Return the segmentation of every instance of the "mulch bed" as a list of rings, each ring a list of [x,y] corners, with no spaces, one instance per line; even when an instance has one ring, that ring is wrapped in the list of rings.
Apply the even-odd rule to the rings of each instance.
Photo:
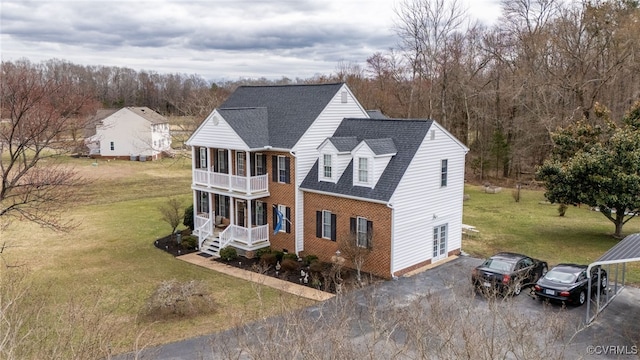
[[[332,264],[322,263],[323,272],[312,272],[309,267],[300,262],[300,268],[294,271],[285,271],[281,268],[277,270],[277,266],[266,266],[260,263],[258,258],[249,259],[239,256],[236,260],[229,261],[218,258],[212,260],[242,269],[247,271],[258,272],[268,276],[332,293],[337,293],[336,284],[330,270]],[[355,270],[343,266],[339,275],[342,281],[341,291],[344,292],[383,281],[384,279],[361,271],[362,284],[358,284]],[[184,243],[178,245],[175,236],[171,235],[158,239],[154,242],[154,246],[175,256],[184,255],[190,253],[197,252],[197,250],[186,248]],[[181,233],[183,238],[191,233],[186,230]]]

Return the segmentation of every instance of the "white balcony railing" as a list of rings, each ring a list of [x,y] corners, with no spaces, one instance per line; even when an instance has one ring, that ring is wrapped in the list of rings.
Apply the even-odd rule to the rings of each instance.
[[[235,225],[229,225],[224,231],[220,233],[220,243],[223,248],[232,242],[238,242],[250,247],[258,243],[268,240],[268,225],[263,225],[250,228],[243,227]]]
[[[208,171],[205,169],[193,169],[193,179],[194,183],[202,185],[235,191],[245,193],[253,193],[264,192],[268,190],[268,174],[248,177]]]

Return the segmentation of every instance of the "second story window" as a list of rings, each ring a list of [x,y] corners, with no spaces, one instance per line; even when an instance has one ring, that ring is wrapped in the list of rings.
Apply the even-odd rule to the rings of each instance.
[[[358,181],[362,183],[368,183],[369,181],[368,162],[368,158],[366,158],[360,157],[362,158],[358,158]]]
[[[332,177],[332,158],[331,154],[324,154],[323,157],[323,172],[324,178],[328,178],[331,179]]]
[[[241,151],[240,151],[236,153],[236,174],[240,176],[244,176],[245,174],[245,153]]]
[[[282,155],[277,156],[273,155],[272,158],[272,169],[273,173],[272,177],[272,181],[282,183],[290,183],[290,158]]]
[[[199,168],[204,169],[208,168],[207,167],[207,149],[203,147],[199,148]]]
[[[443,187],[447,186],[447,181],[448,165],[448,161],[449,160],[445,159],[441,161],[441,187]]]

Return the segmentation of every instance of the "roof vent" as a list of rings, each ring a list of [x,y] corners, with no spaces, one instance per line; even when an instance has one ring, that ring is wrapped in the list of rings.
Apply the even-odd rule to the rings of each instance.
[[[341,96],[341,103],[347,103],[347,93],[346,91],[342,91]]]
[[[436,131],[435,130],[431,130],[430,136],[431,138],[431,140],[435,140],[436,135]]]

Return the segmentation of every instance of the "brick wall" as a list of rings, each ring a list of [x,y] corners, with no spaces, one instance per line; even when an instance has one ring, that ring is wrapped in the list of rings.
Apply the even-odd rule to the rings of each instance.
[[[302,255],[317,255],[321,261],[328,262],[340,247],[340,242],[350,238],[350,217],[364,217],[373,222],[373,234],[371,251],[367,256],[362,270],[386,278],[390,278],[391,232],[391,210],[387,205],[308,192],[304,192],[304,251]],[[328,210],[336,215],[336,241],[316,237],[316,211]],[[353,267],[348,261],[346,266]]]
[[[268,204],[267,215],[267,220],[269,224],[269,238],[272,249],[277,250],[287,249],[291,253],[295,253],[295,163],[295,159],[287,152],[265,152],[266,156],[266,163],[269,180],[269,190],[270,196],[265,198],[260,199]],[[273,177],[272,172],[272,156],[277,156],[280,155],[290,157],[290,183],[286,184],[272,181]],[[291,233],[280,232],[274,236],[273,232],[273,224],[278,220],[273,218],[273,204],[285,205],[290,208]]]

